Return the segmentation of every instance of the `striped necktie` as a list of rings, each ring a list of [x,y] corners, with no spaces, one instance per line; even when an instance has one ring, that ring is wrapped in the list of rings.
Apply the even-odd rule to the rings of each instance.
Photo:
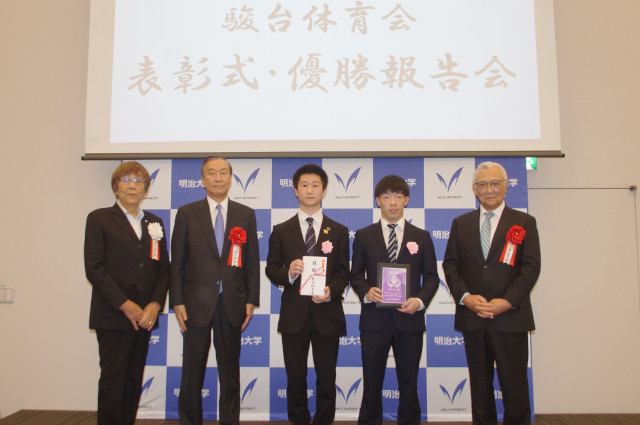
[[[398,224],[388,224],[389,229],[390,229],[388,241],[388,256],[391,263],[395,263],[397,259],[397,250],[398,246],[396,233],[395,228]]]
[[[313,218],[309,216],[306,220],[309,225],[305,237],[305,245],[307,254],[312,255],[314,248],[316,244],[316,239],[315,232],[313,226]]]

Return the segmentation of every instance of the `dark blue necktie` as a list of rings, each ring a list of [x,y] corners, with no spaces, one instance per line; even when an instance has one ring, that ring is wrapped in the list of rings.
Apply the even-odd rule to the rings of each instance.
[[[307,221],[309,225],[305,236],[305,245],[307,254],[312,255],[314,247],[316,243],[315,230],[314,232],[313,223],[313,217],[309,217],[305,220]]]

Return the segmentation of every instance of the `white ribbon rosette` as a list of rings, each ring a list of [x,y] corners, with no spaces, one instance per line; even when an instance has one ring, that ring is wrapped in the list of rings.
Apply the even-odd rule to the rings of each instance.
[[[164,237],[162,226],[157,222],[152,222],[154,223],[149,223],[148,228],[148,232],[152,240],[150,252],[150,258],[154,260],[160,260],[159,245],[159,241]]]

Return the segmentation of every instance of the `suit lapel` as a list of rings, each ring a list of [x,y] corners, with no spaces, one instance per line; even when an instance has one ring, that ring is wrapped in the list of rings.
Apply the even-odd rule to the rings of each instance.
[[[509,208],[505,206],[499,221],[488,253],[487,258],[491,257],[495,251],[499,251],[501,255],[503,247],[506,242],[506,236],[510,226],[512,223],[512,215],[513,211]]]
[[[466,237],[469,237],[471,246],[475,247],[476,254],[480,260],[480,261],[484,261],[480,237],[480,209],[478,208],[470,215],[469,222],[470,229],[467,233]]]
[[[197,206],[197,219],[203,231],[203,233],[209,244],[214,253],[220,257],[214,236],[214,232],[209,205],[207,199],[203,199]]]
[[[125,230],[135,241],[139,241],[138,237],[129,221],[128,220],[125,214],[116,203],[112,208],[111,212],[115,222]]]
[[[231,228],[232,230],[235,227],[239,227],[245,231],[247,231],[246,224],[246,216],[239,213],[241,204],[238,203],[229,199],[228,204],[227,218],[225,224],[225,234],[223,244],[223,252],[222,254],[225,259],[228,257],[231,250],[231,241],[229,238]]]
[[[231,247],[231,241],[229,238],[230,230],[235,227],[242,227],[237,220],[238,216],[237,211],[238,204],[230,199],[228,201],[228,208],[227,215],[225,223],[224,237],[222,253],[221,254],[221,258],[226,258],[229,254]]]
[[[304,243],[304,238],[301,232],[301,229],[299,221],[298,215],[297,213],[285,223],[286,230],[294,241],[297,251],[301,253],[301,255],[306,255],[306,249]]]
[[[323,219],[321,224],[319,233],[316,238],[317,242],[314,250],[317,254],[322,247],[322,243],[330,239],[330,233],[332,229],[332,220],[327,217],[323,215]]]
[[[373,238],[375,244],[380,251],[384,253],[382,256],[388,260],[388,251],[382,230],[382,225],[380,220],[372,226],[374,226]]]
[[[402,240],[402,244],[398,246],[398,250],[397,263],[404,263],[399,260],[409,251],[406,247],[407,242],[413,241],[414,243],[416,240],[415,233],[416,227],[410,223],[405,218],[405,226]]]
[[[141,237],[141,241],[145,242],[150,240],[149,234],[148,234],[149,216],[143,211],[144,217],[143,215],[141,226],[142,230]]]

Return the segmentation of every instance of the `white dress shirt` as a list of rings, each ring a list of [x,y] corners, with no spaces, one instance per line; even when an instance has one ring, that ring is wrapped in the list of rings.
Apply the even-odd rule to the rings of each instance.
[[[307,219],[309,217],[313,218],[313,224],[312,224],[315,234],[317,243],[317,241],[320,233],[320,229],[323,217],[322,209],[319,209],[315,214],[309,215],[301,210],[298,211],[298,217],[303,241],[306,236],[307,230],[309,226]],[[294,283],[296,278],[291,278],[289,275],[289,283],[292,284]]]
[[[134,217],[126,210],[119,200],[117,200],[117,204],[124,213],[127,219],[131,225],[138,238],[141,239],[142,233],[142,224],[141,222],[144,215],[142,208],[138,207],[137,215]]]
[[[212,199],[207,195],[207,200],[209,205],[210,213],[213,227],[215,230],[215,221],[217,217],[218,213],[217,208],[218,203]],[[220,214],[222,214],[223,221],[225,229],[227,225],[227,220],[228,206],[229,198],[225,197],[223,201],[219,203],[222,206]]]
[[[503,212],[505,207],[505,202],[503,201],[497,208],[493,210],[494,216],[492,216],[490,223],[491,224],[490,245],[491,246],[494,234],[497,228],[498,223]],[[484,213],[488,211],[481,205],[480,207],[479,228],[480,229],[485,219]],[[460,305],[464,305],[463,300],[466,296],[471,293],[467,292],[463,294],[459,303]]]

